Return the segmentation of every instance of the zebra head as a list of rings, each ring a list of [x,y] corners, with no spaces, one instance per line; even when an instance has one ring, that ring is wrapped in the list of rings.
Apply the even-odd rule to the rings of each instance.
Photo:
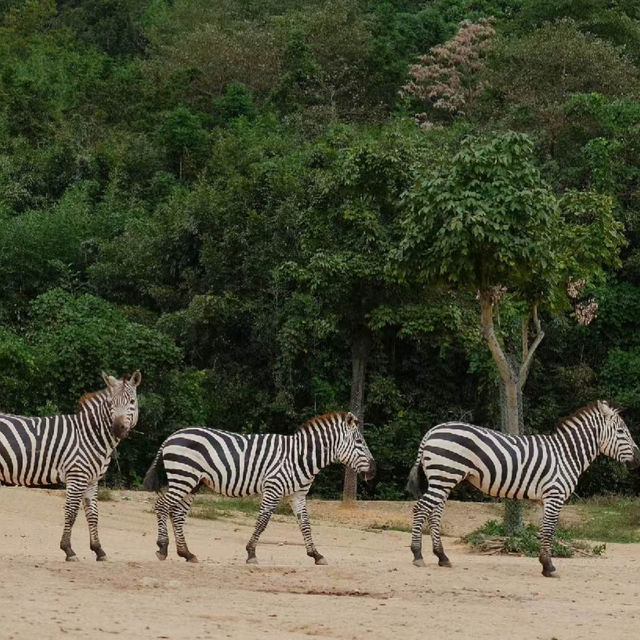
[[[599,444],[600,452],[609,457],[617,461],[625,464],[628,468],[632,469],[640,466],[640,450],[633,440],[631,435],[627,426],[619,414],[619,410],[611,407],[605,402],[597,401],[597,408],[602,417],[603,425],[600,432]]]
[[[131,377],[125,375],[119,380],[103,372],[102,377],[107,386],[107,392],[109,396],[110,404],[111,431],[116,440],[120,440],[127,436],[130,431],[134,428],[138,420],[138,409],[137,388],[141,380],[141,375],[140,371],[135,371]]]
[[[359,428],[359,422],[356,416],[349,412],[345,414],[340,414],[339,427],[339,437],[337,449],[337,456],[338,460],[358,473],[363,475],[365,480],[370,480],[375,476],[376,470],[376,463],[372,456],[364,438]]]

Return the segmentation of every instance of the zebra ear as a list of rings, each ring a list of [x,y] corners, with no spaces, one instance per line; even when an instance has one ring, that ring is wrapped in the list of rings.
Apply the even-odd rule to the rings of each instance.
[[[607,402],[598,400],[597,405],[600,412],[607,418],[613,417],[618,413],[616,410],[609,406]]]
[[[356,429],[358,426],[358,418],[352,412],[348,412],[346,415],[346,422],[348,427],[352,429]]]
[[[101,374],[104,381],[107,387],[107,388],[111,389],[118,382],[114,377],[109,375],[105,372],[103,371]]]
[[[137,369],[133,374],[130,380],[130,384],[134,387],[136,387],[140,384],[141,380],[141,372]]]

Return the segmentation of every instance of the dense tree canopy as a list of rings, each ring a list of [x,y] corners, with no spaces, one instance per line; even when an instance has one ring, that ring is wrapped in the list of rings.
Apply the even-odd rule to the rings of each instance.
[[[348,407],[353,390],[353,344],[365,344],[364,407],[367,435],[380,469],[375,496],[399,498],[422,433],[438,421],[458,418],[499,427],[498,375],[479,328],[474,277],[508,288],[499,321],[507,343],[520,335],[510,329],[537,295],[545,335],[532,362],[524,402],[525,429],[548,433],[559,417],[598,397],[621,403],[635,435],[640,417],[640,191],[640,12],[633,1],[411,0],[226,0],[210,3],[193,0],[0,0],[0,386],[3,411],[31,413],[70,411],[81,393],[99,387],[101,368],[115,374],[138,368],[142,371],[140,432],[124,443],[108,481],[136,485],[162,438],[181,425],[200,423],[236,430],[289,432],[309,415]],[[604,461],[588,473],[579,492],[638,491],[638,477]],[[316,490],[334,496],[341,490],[340,470],[323,475]],[[598,313],[589,327],[577,323],[582,301],[595,301]],[[569,275],[576,281],[593,276],[574,299],[565,294]],[[484,25],[482,52],[472,52],[474,25]],[[472,65],[448,63],[469,53]],[[619,263],[613,258],[624,237]]]

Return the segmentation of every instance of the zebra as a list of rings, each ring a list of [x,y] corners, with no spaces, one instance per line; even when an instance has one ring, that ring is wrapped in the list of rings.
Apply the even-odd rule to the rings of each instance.
[[[0,485],[23,486],[31,487],[66,484],[66,498],[64,510],[64,527],[59,547],[65,552],[67,561],[78,561],[77,557],[71,546],[71,531],[82,501],[90,533],[90,547],[99,562],[108,559],[101,545],[98,534],[97,484],[107,469],[112,453],[119,443],[136,425],[138,418],[137,388],[141,380],[141,373],[137,371],[130,377],[124,376],[119,380],[103,372],[102,377],[106,385],[104,390],[86,394],[80,398],[78,413],[45,417],[26,417],[9,414],[0,414]]]
[[[175,432],[164,441],[142,483],[147,490],[161,492],[160,466],[164,467],[168,483],[166,492],[160,493],[156,502],[158,559],[165,560],[168,552],[167,518],[172,522],[178,555],[188,562],[198,562],[197,557],[188,550],[183,531],[184,522],[198,487],[204,485],[221,494],[234,497],[263,494],[254,532],[246,546],[248,564],[257,564],[256,549],[259,538],[282,497],[289,496],[301,530],[307,553],[319,565],[327,564],[326,560],[317,550],[312,539],[306,500],[307,494],[316,475],[322,468],[337,460],[350,467],[369,480],[375,475],[375,462],[359,429],[358,419],[351,413],[334,412],[312,418],[298,428],[293,435],[265,434],[240,434],[204,427],[190,427]]]
[[[419,499],[414,508],[411,548],[416,566],[424,566],[422,551],[422,530],[426,519],[430,525],[433,549],[440,566],[451,567],[450,562],[444,551],[440,535],[440,522],[448,495],[457,484],[465,480],[485,493],[495,497],[542,501],[543,511],[539,559],[544,577],[552,577],[555,569],[551,559],[551,542],[556,528],[561,507],[573,492],[581,475],[600,453],[634,468],[640,465],[640,452],[618,410],[601,400],[583,407],[561,421],[554,434],[514,436],[474,425],[453,422],[437,425],[425,435],[419,447],[418,456],[409,476],[407,489]],[[420,466],[428,482],[428,490],[422,496]]]

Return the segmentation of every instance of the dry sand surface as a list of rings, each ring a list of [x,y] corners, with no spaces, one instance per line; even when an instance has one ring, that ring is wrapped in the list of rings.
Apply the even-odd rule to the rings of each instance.
[[[557,559],[558,579],[543,579],[536,559],[474,555],[453,536],[444,541],[454,565],[451,569],[438,568],[433,558],[425,569],[412,567],[408,533],[366,529],[372,525],[408,521],[410,504],[362,503],[350,512],[333,503],[310,503],[316,544],[331,564],[317,568],[305,554],[296,524],[291,517],[277,516],[266,531],[258,550],[259,566],[245,566],[244,546],[253,528],[253,518],[240,515],[218,520],[189,519],[186,530],[190,548],[200,557],[200,565],[186,564],[175,556],[172,540],[171,557],[162,563],[155,559],[155,519],[151,512],[152,496],[142,493],[115,494],[115,501],[101,503],[101,539],[110,561],[98,564],[89,550],[86,522],[81,514],[74,530],[74,547],[82,561],[67,564],[57,546],[61,532],[63,492],[0,487],[0,639],[92,638],[173,639],[221,638],[294,640],[312,637],[350,639],[525,639],[568,640],[580,638],[634,639],[640,637],[640,545],[608,545],[605,558]],[[495,514],[496,506],[450,502],[444,530],[455,537]]]

